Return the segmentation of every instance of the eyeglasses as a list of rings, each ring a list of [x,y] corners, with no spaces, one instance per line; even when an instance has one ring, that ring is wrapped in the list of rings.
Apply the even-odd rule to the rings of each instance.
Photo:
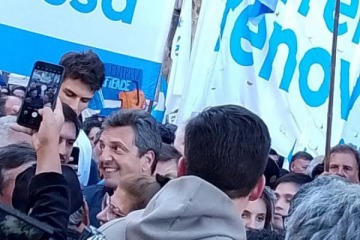
[[[106,220],[109,221],[119,218],[121,218],[125,217],[125,213],[124,215],[121,210],[115,205],[112,203],[111,202],[111,198],[108,193],[106,193],[103,200],[102,204],[102,208],[103,212],[105,209],[106,213]]]

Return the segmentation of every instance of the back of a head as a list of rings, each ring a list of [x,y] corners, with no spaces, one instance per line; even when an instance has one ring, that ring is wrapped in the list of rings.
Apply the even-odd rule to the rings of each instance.
[[[174,146],[164,143],[162,143],[162,145],[158,160],[158,162],[166,162],[171,160],[175,160],[177,164],[180,158],[181,158],[181,154],[178,152]]]
[[[35,162],[36,160],[36,153],[34,149],[30,144],[26,143],[19,143],[15,144],[11,144],[4,147],[0,147],[0,164],[2,169],[9,169],[16,168],[21,165],[28,162]]]
[[[93,91],[96,91],[100,89],[105,79],[105,69],[104,65],[100,59],[99,59],[98,55],[91,51],[86,51],[88,52],[83,52],[79,53],[75,52],[70,52],[66,54],[62,57],[59,64],[65,67],[65,71],[64,78],[69,78],[75,80],[80,80],[86,85]]]
[[[264,172],[270,148],[271,140],[267,127],[263,121],[256,115],[243,107],[234,105],[224,105],[210,108],[204,111],[189,121],[185,130],[185,154],[187,165],[187,175],[195,175],[207,181],[227,193],[230,197],[235,198],[247,196],[256,185]]]
[[[262,230],[251,230],[247,231],[247,240],[283,240],[284,238],[284,236],[274,231],[264,229]]]
[[[31,163],[32,162],[36,163],[36,153],[33,147],[30,145],[26,143],[19,143],[17,144],[11,144],[4,147],[0,147],[0,168],[1,172],[0,177],[0,191],[1,193],[4,188],[7,180],[6,171],[17,168],[25,164]]]
[[[278,179],[275,184],[275,189],[279,184],[284,183],[293,183],[299,186],[301,186],[312,181],[313,179],[309,176],[304,174],[298,173],[290,173],[288,174],[287,174]]]
[[[322,188],[323,187],[329,185],[329,186],[333,185],[337,185],[339,186],[344,185],[348,185],[351,183],[344,178],[336,175],[331,175],[329,176],[320,176],[316,179],[311,182],[304,184],[300,187],[298,192],[295,195],[292,200],[290,204],[289,212],[289,216],[296,209],[301,202],[305,200],[305,202],[309,191],[313,191],[318,187]]]
[[[360,186],[356,184],[346,184],[340,180],[337,179],[329,181],[323,185],[314,184],[313,186],[307,188],[302,194],[302,200],[298,201],[297,205],[291,213],[288,219],[285,223],[287,231],[286,234],[286,239],[293,240],[301,239],[305,240],[320,239],[336,240],[340,239],[353,240],[359,239],[360,220]],[[321,177],[316,180],[320,182],[329,177]]]
[[[17,132],[12,130],[11,127],[12,124],[16,123],[16,117],[14,116],[3,116],[5,117],[0,117],[0,147],[6,146],[10,144],[13,144],[25,142],[31,144],[32,142],[31,137],[28,135],[23,133]]]

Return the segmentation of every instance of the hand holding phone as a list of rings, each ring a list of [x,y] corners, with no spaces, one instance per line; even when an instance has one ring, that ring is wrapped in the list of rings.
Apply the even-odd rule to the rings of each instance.
[[[58,143],[60,136],[60,132],[64,122],[64,118],[63,114],[62,105],[59,99],[57,99],[57,103],[54,112],[48,107],[43,108],[38,111],[39,115],[44,119],[40,122],[40,126],[38,130],[22,126],[15,124],[10,127],[15,131],[22,132],[28,134],[32,136],[32,142],[37,154],[37,174],[41,172],[57,172],[61,173],[61,164],[58,151]]]
[[[39,129],[42,118],[40,114],[39,115],[39,110],[45,107],[49,107],[54,109],[63,78],[64,74],[64,67],[62,66],[38,61],[34,65],[29,81],[25,97],[18,116],[17,123],[22,126],[33,129]]]

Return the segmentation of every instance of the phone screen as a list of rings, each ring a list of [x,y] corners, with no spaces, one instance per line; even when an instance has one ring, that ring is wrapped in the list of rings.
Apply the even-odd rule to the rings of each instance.
[[[38,114],[38,110],[44,107],[49,107],[54,108],[57,97],[62,80],[63,76],[64,68],[61,66],[43,62],[36,62],[33,69],[32,73],[30,77],[24,101],[18,119],[18,123],[21,125],[37,129],[40,125],[41,120],[41,116]]]

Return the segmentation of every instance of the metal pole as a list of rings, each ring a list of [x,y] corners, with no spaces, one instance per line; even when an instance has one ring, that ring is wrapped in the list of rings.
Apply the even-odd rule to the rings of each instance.
[[[334,17],[333,37],[332,46],[331,65],[330,86],[329,101],[328,105],[327,124],[326,140],[325,157],[325,170],[328,171],[329,169],[329,162],[331,143],[332,126],[333,110],[334,92],[334,88],[336,64],[337,45],[338,33],[339,18],[340,6],[340,0],[336,0],[335,12]]]

